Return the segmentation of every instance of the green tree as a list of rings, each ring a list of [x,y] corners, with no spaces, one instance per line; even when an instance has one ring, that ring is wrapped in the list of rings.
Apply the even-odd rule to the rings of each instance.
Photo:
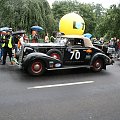
[[[55,23],[54,23],[54,18],[52,14],[51,9],[47,1],[48,0],[0,0],[0,25],[1,27],[4,26],[12,27],[15,30],[21,29],[25,29],[26,31],[30,32],[30,27],[34,25],[38,25],[44,28],[45,32],[51,32],[54,27],[53,27]],[[53,21],[53,22],[52,22],[49,24],[50,21]]]
[[[95,30],[97,31],[96,34],[99,34],[103,36],[107,36],[108,39],[112,38],[110,37],[115,37],[119,38],[120,36],[120,30],[119,25],[120,27],[120,21],[119,23],[120,19],[120,13],[119,15],[120,11],[120,3],[118,6],[114,5],[113,5],[108,9],[104,15],[104,16],[101,17],[101,21],[99,21],[99,22],[96,26]]]

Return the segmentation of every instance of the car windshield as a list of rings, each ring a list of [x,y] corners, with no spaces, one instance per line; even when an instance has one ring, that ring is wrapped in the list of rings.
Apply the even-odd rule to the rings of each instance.
[[[62,45],[65,45],[68,39],[67,38],[63,38],[59,37],[60,38],[56,38],[55,43],[58,43]]]

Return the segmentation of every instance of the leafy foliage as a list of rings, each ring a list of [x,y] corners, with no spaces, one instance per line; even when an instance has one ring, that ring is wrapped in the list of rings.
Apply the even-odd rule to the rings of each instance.
[[[67,1],[63,0],[65,1],[55,1],[52,8],[53,14],[54,15],[57,22],[59,22],[60,18],[64,15],[71,12],[76,11],[81,16],[82,16],[85,21],[86,25],[86,29],[85,32],[89,32],[90,33],[94,36],[98,38],[102,37],[106,37],[107,35],[107,38],[113,37],[115,36],[119,38],[120,36],[120,27],[117,26],[120,26],[120,9],[120,5],[118,5],[118,8],[116,5],[112,5],[109,9],[102,8],[104,7],[100,4],[95,4],[97,5],[91,4],[80,3],[76,1]]]
[[[6,26],[11,27],[15,30],[24,29],[28,32],[30,32],[30,27],[34,25],[38,25],[44,28],[45,32],[52,33],[52,31],[57,30],[58,32],[59,22],[61,18],[61,17],[68,13],[76,11],[80,16],[82,16],[85,21],[86,27],[86,28],[85,32],[89,32],[90,33],[94,36],[98,37],[98,38],[102,36],[102,37],[107,36],[108,38],[116,36],[116,37],[120,37],[120,13],[120,3],[118,6],[114,5],[113,5],[108,9],[103,8],[101,4],[89,4],[81,3],[75,0],[68,0],[58,1],[56,0],[53,4],[51,9],[47,1],[48,0],[0,0],[0,27]]]
[[[34,25],[39,25],[45,29],[45,31],[46,31],[50,32],[54,25],[54,23],[49,21],[54,21],[53,16],[51,12],[50,6],[46,0],[2,0],[4,1],[0,1],[0,6],[3,6],[1,7],[0,8],[0,14],[1,18],[0,21],[0,26],[7,26],[11,27],[15,30],[22,29],[24,29],[30,32],[30,27]]]
[[[119,28],[120,24],[120,21],[119,23],[120,19],[120,13],[119,15],[120,11],[120,5],[118,5],[118,7],[115,5],[113,5],[109,8],[111,9],[108,9],[104,16],[101,17],[101,20],[97,26],[96,25],[97,34],[99,34],[103,36],[107,36],[108,39],[112,38],[110,37],[115,37],[119,38],[120,36],[120,26]]]

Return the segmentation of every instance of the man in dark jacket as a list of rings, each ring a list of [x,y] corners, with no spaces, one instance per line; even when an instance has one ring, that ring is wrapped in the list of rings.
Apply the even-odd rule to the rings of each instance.
[[[12,50],[14,47],[15,46],[14,41],[12,38],[11,33],[11,31],[6,31],[6,34],[3,39],[3,45],[2,43],[3,53],[3,58],[2,65],[5,65],[6,64],[6,60],[7,54],[8,53],[10,60],[11,64],[13,64],[12,59]]]
[[[1,31],[0,36],[0,62],[2,60],[3,52],[2,43],[3,45],[3,39],[6,34],[6,31]]]

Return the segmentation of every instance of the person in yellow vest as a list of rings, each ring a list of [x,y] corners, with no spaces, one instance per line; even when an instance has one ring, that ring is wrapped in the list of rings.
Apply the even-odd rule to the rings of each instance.
[[[14,41],[12,38],[11,32],[10,31],[6,31],[6,35],[3,39],[3,46],[2,44],[3,52],[3,56],[2,65],[5,65],[6,63],[6,59],[8,53],[10,60],[11,64],[13,64],[12,59],[12,50],[14,47],[15,46]]]

